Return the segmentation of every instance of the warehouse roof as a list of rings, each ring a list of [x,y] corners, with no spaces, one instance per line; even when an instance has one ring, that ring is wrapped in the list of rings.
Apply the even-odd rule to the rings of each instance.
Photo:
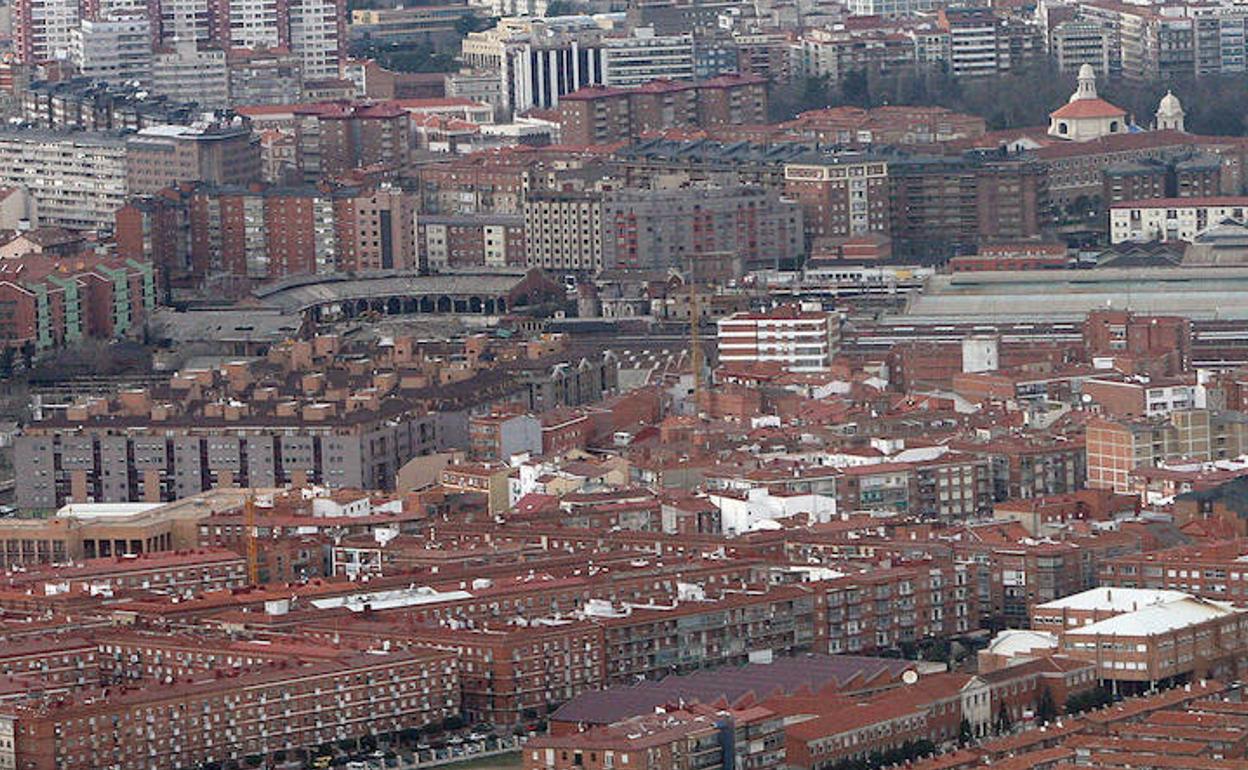
[[[286,312],[296,312],[322,304],[348,300],[406,296],[446,295],[450,297],[479,296],[498,296],[508,293],[526,278],[525,272],[515,270],[490,272],[484,271],[469,273],[455,273],[425,276],[414,272],[396,271],[324,276],[318,276],[311,280],[296,280],[280,282],[256,291],[255,296],[266,306],[280,309]]]
[[[1195,319],[1248,319],[1248,268],[1157,267],[1153,268],[1106,268],[1087,270],[978,272],[936,276],[929,280],[926,290],[913,298],[902,315],[893,317],[894,322],[941,321],[986,321],[996,319],[1016,320],[1024,315],[1030,320],[1042,321],[1063,320],[1080,321],[1092,310],[1110,308],[1151,314],[1184,316]]]
[[[1101,587],[1088,590],[1059,599],[1038,605],[1036,610],[1050,610],[1067,609],[1091,611],[1096,610],[1125,613],[1134,611],[1146,606],[1167,603],[1189,598],[1189,594],[1178,591],[1112,587]]]
[[[1186,596],[1181,599],[1154,605],[1068,631],[1069,636],[1144,636],[1157,635],[1245,611],[1233,608],[1230,604]]]

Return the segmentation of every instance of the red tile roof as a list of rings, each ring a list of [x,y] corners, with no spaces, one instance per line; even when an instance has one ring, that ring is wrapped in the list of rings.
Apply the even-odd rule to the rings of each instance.
[[[1104,100],[1097,98],[1090,99],[1079,99],[1068,103],[1049,114],[1052,118],[1063,119],[1080,119],[1104,117],[1109,118],[1117,117],[1121,118],[1127,114],[1124,110]]]

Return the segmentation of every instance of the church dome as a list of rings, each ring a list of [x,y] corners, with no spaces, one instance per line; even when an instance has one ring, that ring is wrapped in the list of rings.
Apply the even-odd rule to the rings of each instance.
[[[1167,91],[1160,101],[1157,113],[1159,115],[1179,115],[1184,113],[1180,100],[1171,92]]]

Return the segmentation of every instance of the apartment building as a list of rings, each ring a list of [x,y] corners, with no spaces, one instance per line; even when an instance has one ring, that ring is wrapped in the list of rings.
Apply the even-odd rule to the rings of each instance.
[[[529,266],[558,270],[597,271],[603,269],[684,269],[699,258],[721,253],[733,255],[748,265],[790,264],[804,249],[799,206],[758,188],[705,186],[660,190],[631,189],[570,191],[536,190],[525,198],[526,256]]]
[[[1091,66],[1097,74],[1107,77],[1110,73],[1110,60],[1113,53],[1111,33],[1106,30],[1101,23],[1071,19],[1054,25],[1049,35],[1050,53],[1061,72],[1071,73],[1078,72],[1084,64]]]
[[[1193,331],[1191,319],[1180,316],[1138,315],[1129,311],[1098,309],[1089,313],[1083,323],[1081,336],[1084,347],[1094,356],[1124,356],[1143,360],[1152,359],[1162,362],[1155,372],[1159,375],[1177,375],[1190,371]]]
[[[7,677],[26,679],[47,687],[68,689],[98,686],[101,680],[98,642],[83,635],[58,634],[54,635],[41,635],[32,640],[19,642],[10,641],[0,653],[0,673]]]
[[[15,442],[15,464],[23,468],[26,477],[19,483],[18,498],[23,506],[39,509],[55,508],[67,502],[152,502],[171,501],[219,486],[239,485],[261,487],[314,483],[333,487],[386,488],[393,482],[394,474],[408,459],[443,448],[442,428],[445,421],[436,415],[396,415],[388,418],[366,409],[354,410],[342,423],[333,420],[333,404],[311,404],[300,410],[275,404],[272,414],[190,415],[162,415],[161,411],[133,417],[130,435],[108,435],[114,419],[62,422],[50,421],[34,424]]]
[[[1194,376],[1170,379],[1140,377],[1124,380],[1095,378],[1083,381],[1082,391],[1090,402],[1100,406],[1104,414],[1114,416],[1136,416],[1153,417],[1162,416],[1174,411],[1206,407],[1205,389],[1197,384]]]
[[[1102,564],[1099,575],[1100,585],[1139,589],[1179,591],[1208,599],[1241,603],[1248,594],[1248,573],[1243,558],[1248,552],[1248,542],[1241,538],[1179,547],[1117,557]]]
[[[53,225],[76,229],[97,230],[111,227],[115,211],[126,202],[126,143],[124,138],[115,134],[79,132],[65,133],[50,130],[7,127],[0,129],[0,187],[25,187],[35,202],[40,225]]]
[[[454,650],[461,657],[461,707],[466,718],[500,725],[519,724],[525,720],[544,717],[556,706],[582,693],[602,687],[605,658],[601,631],[592,623],[576,621],[548,626],[536,625],[527,628],[513,627],[488,631],[459,629],[415,629],[410,637],[413,641]]]
[[[110,556],[87,557],[86,552],[98,552],[104,538],[85,538],[83,544],[83,556],[74,563],[53,566],[36,562],[22,565],[24,570],[13,584],[41,588],[47,585],[64,586],[68,592],[91,586],[106,586],[108,591],[131,589],[166,591],[177,593],[232,589],[244,586],[248,580],[246,559],[234,551],[221,548],[206,548],[170,551],[131,549],[132,544],[127,539],[126,547]],[[155,545],[150,537],[141,538],[140,546]],[[10,566],[23,563],[19,557],[7,560]]]
[[[152,39],[149,19],[142,15],[113,16],[103,19],[83,19],[71,33],[69,58],[81,76],[116,83],[135,80],[149,81],[152,75]]]
[[[748,266],[792,265],[804,251],[802,211],[797,205],[774,194],[748,187],[718,187],[708,185],[662,191],[618,190],[605,194],[603,207],[604,266],[616,269],[687,269],[693,260],[721,253],[732,254]],[[542,255],[530,252],[530,263]]]
[[[286,187],[253,185],[249,187],[200,185],[191,192],[188,203],[190,269],[198,280],[238,279],[261,281],[297,275],[326,274],[341,271],[390,270],[412,269],[418,265],[414,240],[415,201],[404,191],[384,185],[369,187],[326,186]]]
[[[407,164],[412,146],[410,112],[391,104],[322,102],[296,106],[293,111],[298,141],[298,155],[306,182],[315,183],[326,177],[341,175],[353,169],[366,166],[401,168]],[[277,106],[275,110],[291,111],[288,107]]]
[[[1218,196],[1222,189],[1222,159],[1213,154],[1195,153],[1176,154],[1114,164],[1103,169],[1104,187],[1102,198],[1106,205],[1154,199],[1185,198],[1210,198]]]
[[[500,412],[486,415],[475,415],[469,418],[469,450],[471,455],[479,459],[506,461],[514,455],[526,453],[537,455],[542,452],[541,422],[529,414]]]
[[[721,364],[763,362],[774,361],[793,371],[817,371],[826,369],[839,346],[840,330],[839,314],[822,311],[804,310],[791,306],[782,306],[770,311],[751,313],[738,313],[718,321],[718,359]]]
[[[152,91],[177,101],[195,103],[202,109],[225,109],[229,104],[229,84],[225,50],[200,46],[192,39],[176,39],[155,51],[153,58],[151,85]]]
[[[269,757],[279,751],[432,724],[458,713],[458,667],[452,653],[431,651],[346,656],[326,661],[304,662],[297,659],[243,670],[239,675],[168,683],[150,683],[102,698],[81,693],[57,702],[10,706],[0,718],[13,740],[0,750],[0,761],[31,770],[86,770],[97,767],[105,755],[118,766],[167,770],[201,762],[240,762],[247,756]]]
[[[1244,68],[1242,48],[1234,46],[1234,34],[1222,35],[1223,31],[1233,31],[1237,26],[1242,34],[1244,14],[1241,10],[1228,7],[1203,9],[1192,6],[1179,6],[1176,13],[1161,13],[1151,8],[1095,0],[1080,6],[1080,17],[1102,26],[1110,36],[1110,71],[1133,81],[1150,82],[1222,72],[1239,72]]]
[[[824,77],[838,83],[850,72],[865,69],[913,69],[921,66],[947,64],[950,59],[950,32],[927,19],[912,21],[877,18],[874,22],[859,23],[850,28],[808,28],[799,35],[792,48],[793,70],[809,77]]]
[[[45,128],[93,131],[118,130],[139,130],[155,126],[188,124],[200,118],[202,111],[196,104],[176,101],[153,93],[139,85],[120,83],[102,83],[88,78],[73,78],[60,81],[42,81],[29,84],[21,94],[22,120]]]
[[[1228,220],[1241,224],[1246,223],[1245,211],[1248,207],[1248,197],[1226,197],[1159,198],[1148,200],[1115,203],[1110,208],[1110,243],[1163,241],[1178,241],[1191,242],[1203,231]]]
[[[645,762],[676,770],[728,770],[738,763],[745,767],[768,770],[782,766],[785,754],[783,718],[764,708],[724,709],[691,704],[683,709],[633,717],[608,725],[594,727],[582,732],[539,737],[526,744],[523,752],[525,770],[604,770]]]
[[[806,234],[815,242],[860,236],[872,233],[888,234],[890,227],[890,191],[887,160],[881,158],[850,155],[805,163],[789,163],[784,166],[785,193],[798,201],[802,208]]]
[[[598,272],[610,264],[607,252],[603,194],[589,191],[566,192],[532,191],[526,196],[523,204],[526,238],[526,259],[529,265],[548,270],[566,270]]]
[[[416,219],[416,248],[419,264],[435,272],[449,268],[489,266],[487,267],[514,267],[527,265],[524,220],[520,215],[496,214],[484,214],[473,216],[445,216],[420,214]]]
[[[298,103],[303,97],[304,81],[299,57],[286,49],[231,49],[227,53],[228,88],[230,103],[234,105],[261,105]]]
[[[40,255],[29,255],[0,262],[0,299],[4,304],[4,312],[0,314],[0,347],[43,351],[79,342],[87,338],[106,339],[132,337],[141,332],[145,320],[157,306],[157,290],[152,263],[87,255],[59,258]]]
[[[1090,488],[1110,489],[1120,493],[1130,493],[1133,488],[1131,473],[1139,467],[1151,467],[1163,462],[1181,459],[1204,461],[1230,458],[1243,454],[1248,446],[1248,417],[1238,412],[1222,412],[1205,409],[1172,410],[1163,416],[1151,417],[1095,418],[1088,423],[1086,435],[1087,459],[1087,483]]]
[[[605,37],[602,41],[603,84],[610,87],[631,87],[642,86],[656,79],[689,80],[694,79],[694,39],[692,34],[655,35],[652,30],[638,30],[636,34],[626,37]]]
[[[816,605],[826,612],[824,622],[817,624],[815,650],[829,654],[862,654],[894,648],[930,637],[940,637],[966,632],[976,624],[978,615],[977,600],[969,565],[937,562],[926,566],[905,566],[869,572],[812,584],[816,597]]]
[[[682,126],[711,128],[718,126],[764,123],[767,117],[766,81],[759,76],[726,75],[709,80],[683,83],[665,80],[652,80],[634,87],[602,86],[586,87],[565,95],[559,102],[559,115],[562,142],[572,144],[607,144],[632,139],[648,131],[656,131]]]
[[[131,197],[126,204],[116,211],[113,231],[117,254],[120,258],[153,265],[163,283],[167,284],[178,278],[189,275],[189,227],[188,210],[182,197],[155,196]],[[163,294],[164,286],[158,286],[157,290]]]
[[[289,46],[300,58],[302,76],[306,81],[331,80],[339,77],[341,65],[347,59],[347,28],[345,0],[289,0]]]
[[[261,170],[258,138],[238,119],[229,123],[198,122],[189,126],[172,125],[146,128],[127,138],[127,187],[130,194],[154,193],[180,182],[199,183],[214,185],[247,185],[260,180]]]
[[[49,61],[66,56],[71,49],[73,32],[81,22],[81,0],[54,0],[50,3],[37,0],[19,0],[13,5],[12,16],[13,50],[19,63],[32,64]]]
[[[741,665],[760,655],[785,655],[815,649],[815,596],[799,587],[778,587],[759,595],[729,595],[711,604],[683,603],[671,608],[635,608],[622,613],[606,610],[596,620],[602,627],[606,682],[617,683],[658,678],[669,673],[723,665]]]
[[[937,11],[936,19],[938,26],[949,35],[949,55],[948,62],[951,72],[958,77],[980,77],[993,76],[1018,68],[1041,53],[1041,41],[1034,27],[1015,18],[998,14],[988,8],[948,8]]]
[[[1051,218],[1047,179],[1040,164],[1028,159],[1000,159],[981,156],[952,157],[910,156],[891,161],[887,167],[890,190],[890,234],[898,243],[893,249],[912,247],[930,251],[934,248],[947,250],[958,244],[973,245],[985,241],[1020,240],[1036,238]]]

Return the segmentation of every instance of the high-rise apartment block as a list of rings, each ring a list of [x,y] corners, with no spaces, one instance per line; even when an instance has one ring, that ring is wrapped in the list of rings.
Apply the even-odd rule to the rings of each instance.
[[[582,191],[537,190],[529,194],[525,206],[527,260],[531,266],[554,270],[595,271],[602,269],[691,269],[691,261],[717,254],[731,255],[746,265],[788,264],[804,251],[801,209],[794,203],[759,188],[703,186],[660,190],[634,189]]]
[[[150,21],[143,15],[132,15],[99,19],[83,19],[79,27],[71,31],[70,60],[82,76],[113,83],[132,81],[149,82],[152,75],[153,58]]]
[[[411,269],[416,267],[413,199],[401,189],[381,186],[369,189],[354,187],[216,187],[204,185],[190,195],[190,266],[197,279],[227,278],[260,281],[292,276],[383,269]]]
[[[228,98],[225,64],[227,53],[283,52],[294,56],[302,79],[312,81],[338,79],[346,54],[346,9],[344,0],[152,0],[146,3],[123,0],[17,0],[13,13],[14,47],[18,62],[35,63],[68,59],[84,75],[113,83],[141,80],[151,90],[214,108],[227,106]]]
[[[115,211],[124,204],[126,195],[126,143],[124,138],[115,134],[84,132],[67,133],[40,129],[0,128],[0,187],[26,187],[36,203],[40,223],[80,229],[108,228],[112,223]]]
[[[74,30],[78,28],[81,18],[80,0],[17,0],[12,6],[13,49],[18,62],[31,63],[67,58],[72,47]]]

